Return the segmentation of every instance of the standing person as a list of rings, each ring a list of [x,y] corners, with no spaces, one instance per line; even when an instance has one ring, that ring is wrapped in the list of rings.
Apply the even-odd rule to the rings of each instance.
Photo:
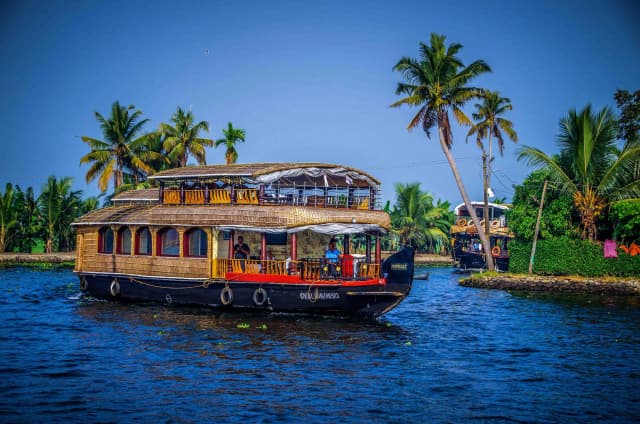
[[[245,260],[249,257],[250,253],[250,249],[248,245],[244,243],[243,237],[238,235],[238,242],[234,245],[233,250],[233,255],[234,259],[240,259],[240,265],[244,273],[245,271]]]
[[[327,269],[330,275],[335,276],[336,274],[336,267],[338,264],[341,254],[340,250],[336,246],[337,241],[335,238],[331,238],[329,242],[328,247],[325,251],[325,258],[328,269]]]

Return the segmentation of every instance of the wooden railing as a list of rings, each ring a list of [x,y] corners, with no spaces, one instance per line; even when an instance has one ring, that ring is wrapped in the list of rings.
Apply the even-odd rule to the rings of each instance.
[[[191,205],[200,204],[204,204],[205,202],[205,191],[203,190],[185,190],[185,204]]]
[[[331,263],[322,258],[305,259],[298,261],[268,260],[242,259],[219,259],[213,259],[212,268],[212,278],[225,278],[228,272],[248,274],[293,275],[299,275],[302,280],[344,279],[349,280],[374,279],[379,277],[380,265],[371,263],[357,263],[354,270],[354,264],[342,261]]]
[[[231,198],[229,190],[225,189],[210,189],[209,192],[209,204],[231,204]]]
[[[236,204],[259,204],[258,194],[258,190],[254,189],[236,189]]]
[[[163,193],[163,203],[166,204],[181,204],[181,199],[180,190],[178,189],[165,189]]]

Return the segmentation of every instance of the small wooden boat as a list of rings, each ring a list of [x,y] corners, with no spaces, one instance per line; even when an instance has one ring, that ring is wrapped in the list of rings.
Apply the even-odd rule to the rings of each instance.
[[[476,228],[469,215],[464,204],[460,204],[453,209],[456,216],[456,223],[450,228],[452,247],[452,256],[457,270],[462,272],[487,269],[485,254],[482,250],[482,246]],[[497,271],[509,271],[509,260],[508,243],[514,235],[510,231],[507,224],[505,212],[510,208],[506,205],[489,203],[490,236],[491,254]],[[481,219],[481,223],[484,227],[483,211],[484,202],[471,202],[477,215]]]
[[[414,275],[413,279],[416,280],[428,280],[429,278],[429,273],[427,272],[424,272]]]
[[[75,272],[79,276],[81,289],[97,298],[128,301],[155,301],[167,303],[201,305],[217,308],[378,317],[398,305],[409,294],[414,274],[413,248],[403,248],[382,262],[380,238],[390,227],[390,216],[378,207],[379,181],[365,172],[345,166],[316,163],[258,163],[208,166],[192,166],[160,172],[149,178],[157,183],[158,188],[125,192],[114,196],[111,206],[88,213],[73,223],[77,230],[77,255]],[[338,237],[344,254],[335,260],[323,257],[329,239]],[[240,235],[251,252],[246,257],[233,255]],[[357,237],[365,244],[364,253],[351,255],[351,239]]]

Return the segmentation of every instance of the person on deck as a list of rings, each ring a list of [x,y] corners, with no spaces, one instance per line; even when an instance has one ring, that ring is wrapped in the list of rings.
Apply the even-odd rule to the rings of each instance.
[[[336,268],[342,255],[340,251],[336,246],[337,241],[335,238],[331,238],[329,242],[328,247],[325,251],[325,258],[327,267],[327,271],[331,276],[335,276],[337,272]]]
[[[242,236],[238,236],[238,242],[234,245],[233,250],[233,255],[234,259],[240,259],[240,265],[244,273],[245,271],[245,260],[249,257],[250,253],[250,249],[248,245],[244,243]]]

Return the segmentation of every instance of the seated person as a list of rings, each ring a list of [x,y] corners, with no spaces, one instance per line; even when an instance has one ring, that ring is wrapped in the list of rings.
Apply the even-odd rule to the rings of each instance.
[[[336,245],[337,241],[335,238],[331,238],[329,242],[328,247],[325,251],[325,255],[324,255],[327,268],[329,275],[335,276],[337,273],[336,267],[338,266],[341,256],[341,252],[337,249]]]

